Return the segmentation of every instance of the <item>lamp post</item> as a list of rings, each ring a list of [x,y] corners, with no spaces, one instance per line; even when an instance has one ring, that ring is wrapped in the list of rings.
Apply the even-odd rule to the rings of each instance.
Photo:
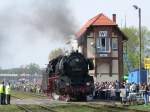
[[[141,37],[142,39],[141,30],[141,7],[140,9],[137,5],[133,5],[133,6],[137,11],[138,9],[139,19],[139,38],[140,50],[139,59],[140,57],[139,62],[139,84],[140,82],[141,70],[142,66],[142,62],[140,61],[142,61],[141,58],[142,60],[141,49],[142,51],[141,46],[142,48],[141,43]]]

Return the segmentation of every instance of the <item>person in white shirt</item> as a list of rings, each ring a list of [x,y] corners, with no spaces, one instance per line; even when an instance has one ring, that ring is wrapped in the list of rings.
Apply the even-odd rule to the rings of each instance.
[[[120,91],[121,103],[126,104],[127,99],[126,95],[126,91],[125,88],[121,88]]]
[[[8,83],[5,88],[6,100],[6,104],[10,104],[10,99],[11,95],[10,94],[11,88],[10,87],[10,83]]]

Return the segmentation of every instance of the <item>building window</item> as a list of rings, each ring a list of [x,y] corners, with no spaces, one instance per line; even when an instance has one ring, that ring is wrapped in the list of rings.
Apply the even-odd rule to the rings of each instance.
[[[101,38],[102,42],[101,41],[102,47],[105,47],[106,43],[105,44],[106,40],[105,42],[106,38]]]
[[[112,38],[112,50],[117,50],[118,49],[118,45],[117,38]]]
[[[107,31],[100,31],[99,34],[99,36],[96,41],[97,41],[97,53],[104,53],[102,52],[106,53],[104,52],[110,52],[110,38],[108,38]]]

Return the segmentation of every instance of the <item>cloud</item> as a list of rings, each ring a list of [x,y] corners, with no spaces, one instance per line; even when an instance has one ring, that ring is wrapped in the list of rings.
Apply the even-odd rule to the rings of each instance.
[[[46,40],[54,43],[49,43],[54,46],[53,47],[54,49],[57,43],[59,40],[59,44],[69,39],[70,35],[74,34],[76,29],[76,25],[75,20],[68,3],[68,0],[60,0],[62,1],[54,0],[6,0],[4,1],[0,0],[1,1],[0,8],[0,53],[0,61],[4,60],[3,61],[0,66],[4,66],[3,65],[7,59],[11,57],[12,63],[17,62],[17,59],[17,53],[19,57],[19,53],[24,53],[22,52],[23,50],[26,56],[28,52],[31,57],[31,52],[30,51],[34,49],[36,52],[40,46],[39,44],[39,40],[47,43]],[[34,58],[34,54],[32,54],[33,56],[32,60]],[[41,43],[41,47],[44,46]],[[39,46],[36,49],[35,46]],[[21,57],[18,58],[19,59],[21,60]]]

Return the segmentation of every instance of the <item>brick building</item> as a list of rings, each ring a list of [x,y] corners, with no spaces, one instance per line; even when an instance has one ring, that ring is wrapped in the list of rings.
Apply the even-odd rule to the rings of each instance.
[[[86,56],[91,59],[93,59],[95,65],[95,69],[92,71],[90,71],[96,78],[97,81],[111,81],[120,80],[122,79],[123,71],[123,44],[127,39],[127,37],[121,31],[116,23],[116,16],[114,13],[112,16],[112,20],[108,18],[108,17],[101,13],[89,20],[79,31],[76,35],[77,37],[79,50]]]

